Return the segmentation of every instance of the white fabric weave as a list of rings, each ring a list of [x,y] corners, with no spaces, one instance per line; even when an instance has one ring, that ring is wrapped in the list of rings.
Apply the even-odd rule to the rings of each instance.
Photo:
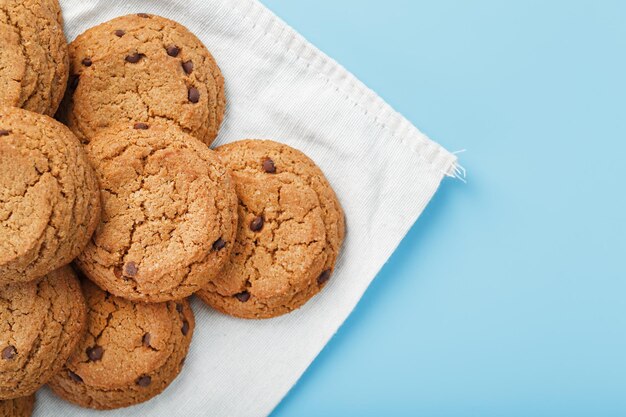
[[[129,13],[146,12],[168,17],[185,25],[205,43],[220,65],[226,81],[227,107],[225,120],[215,145],[245,138],[268,138],[283,142],[305,152],[322,168],[339,197],[347,218],[347,237],[334,274],[325,289],[300,310],[279,318],[261,321],[248,321],[220,315],[194,299],[197,327],[183,372],[160,396],[144,404],[104,414],[76,407],[60,400],[46,388],[38,393],[35,416],[172,416],[255,417],[268,415],[298,379],[351,312],[367,287],[421,213],[445,175],[455,175],[456,158],[426,137],[348,72],[310,44],[255,0],[61,0],[69,40],[98,23]]]

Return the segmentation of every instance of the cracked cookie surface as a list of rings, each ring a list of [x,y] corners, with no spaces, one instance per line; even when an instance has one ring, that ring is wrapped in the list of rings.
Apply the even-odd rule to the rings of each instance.
[[[71,268],[66,266],[50,273],[39,281],[5,286],[0,288],[0,399],[10,399],[30,395],[59,371],[72,353],[82,334],[86,318],[85,305],[79,282]]]
[[[87,276],[101,287],[118,296],[136,301],[157,302],[180,299],[190,295],[205,285],[226,263],[233,246],[237,221],[237,199],[230,175],[215,153],[198,140],[170,125],[161,123],[148,124],[139,123],[110,129],[95,137],[86,149],[100,183],[103,209],[101,222],[91,240],[76,262]]]
[[[0,416],[5,417],[31,417],[34,406],[35,398],[35,394],[29,396],[16,398],[9,400],[0,400]]]
[[[0,108],[0,285],[34,280],[72,261],[83,249],[95,229],[100,213],[100,201],[96,178],[79,141],[65,126],[48,117],[17,108]]]
[[[57,0],[0,0],[0,40],[2,44],[0,51],[0,105],[13,106],[52,116],[56,111],[64,94],[67,83],[69,67],[68,49],[63,30],[60,8]]]
[[[204,302],[224,313],[243,318],[268,318],[287,313],[301,306],[324,286],[332,273],[345,233],[344,215],[333,190],[319,168],[301,152],[282,144],[270,141],[244,140],[219,147],[215,150],[232,173],[238,198],[239,223],[236,241],[229,261],[222,272],[197,294]]]
[[[64,368],[48,383],[52,390],[66,400],[85,407],[100,409],[110,409],[129,406],[145,401],[159,394],[174,380],[181,370],[190,344],[194,326],[194,317],[187,300],[152,304],[136,303],[111,295],[85,279],[83,286],[88,310],[87,331]]]
[[[109,127],[113,121],[143,122],[150,123],[156,121],[171,123],[209,145],[217,135],[225,111],[224,80],[215,60],[199,39],[179,23],[154,15],[139,14],[123,16],[89,29],[70,44],[70,78],[69,87],[58,117],[65,122],[83,142],[88,142],[99,130]]]

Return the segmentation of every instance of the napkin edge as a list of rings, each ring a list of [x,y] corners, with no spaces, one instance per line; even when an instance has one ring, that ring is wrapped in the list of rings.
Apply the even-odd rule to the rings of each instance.
[[[376,124],[417,155],[431,167],[444,175],[465,181],[465,169],[459,164],[457,156],[429,138],[400,113],[392,108],[388,103],[340,64],[320,50],[258,0],[228,0],[232,10],[239,14],[253,29],[258,30],[273,40],[275,44],[281,44],[306,68],[314,72],[341,93]]]

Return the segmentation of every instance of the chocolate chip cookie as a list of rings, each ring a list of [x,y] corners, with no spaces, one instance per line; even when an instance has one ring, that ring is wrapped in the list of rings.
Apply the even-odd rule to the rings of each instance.
[[[0,49],[0,105],[21,107],[36,112],[51,115],[55,113],[63,96],[67,83],[69,66],[68,49],[61,21],[59,3],[55,0],[3,0],[0,4],[0,41],[3,45]]]
[[[63,125],[48,117],[17,108],[0,107],[0,285],[34,280],[72,261],[83,249],[96,227],[100,211],[99,191],[95,176],[78,139]]]
[[[216,136],[224,114],[225,102],[223,77],[213,57],[199,39],[179,23],[154,15],[139,14],[119,17],[88,30],[70,44],[71,75],[66,98],[59,113],[59,118],[65,122],[83,142],[87,142],[100,130],[120,121],[151,123],[155,121],[167,122],[194,136],[209,146]]]
[[[0,416],[5,417],[31,417],[33,409],[35,400],[35,395],[30,395],[30,396],[7,400],[0,400]]]
[[[102,221],[93,238],[76,261],[88,278],[115,295],[135,301],[157,302],[181,299],[198,290],[216,275],[229,258],[236,232],[236,216],[237,199],[230,175],[215,153],[198,140],[169,124],[154,122],[150,123],[136,123],[107,130],[96,136],[86,148],[89,159],[93,165],[100,184],[103,203]]]
[[[83,282],[88,311],[87,332],[63,369],[48,383],[54,392],[64,399],[81,406],[99,409],[110,409],[128,406],[145,401],[159,394],[174,380],[181,370],[190,344],[194,326],[194,316],[186,300],[152,304],[134,303],[107,293],[88,281]]]
[[[57,373],[70,356],[82,335],[86,319],[86,308],[79,281],[70,267],[64,267],[50,273],[39,281],[9,285],[0,288],[0,399],[12,399],[30,395]]]
[[[288,146],[270,141],[246,140],[222,146],[215,150],[232,173],[238,198],[239,227],[231,258],[222,272],[197,294],[207,304],[227,314],[244,318],[268,318],[287,313],[301,306],[324,286],[331,276],[345,233],[344,215],[335,193],[319,168],[304,154]]]

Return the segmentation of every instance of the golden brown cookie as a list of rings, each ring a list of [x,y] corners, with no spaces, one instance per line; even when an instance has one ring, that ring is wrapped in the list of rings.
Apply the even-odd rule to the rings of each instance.
[[[213,57],[199,39],[179,23],[154,15],[141,14],[119,17],[88,30],[70,44],[71,71],[69,88],[59,116],[77,135],[83,142],[87,142],[101,130],[116,122],[145,122],[166,121],[210,145],[216,136],[224,114],[225,102],[223,77]]]
[[[88,321],[87,332],[63,369],[50,381],[49,386],[62,398],[81,406],[99,409],[111,409],[128,406],[146,401],[162,392],[179,374],[189,347],[194,327],[194,316],[186,300],[152,304],[134,303],[109,294],[88,281],[84,281],[84,290],[88,308]]]
[[[35,395],[34,395],[7,400],[0,400],[0,417],[31,417],[34,406],[35,399]]]
[[[345,233],[344,215],[335,193],[319,168],[303,153],[288,146],[270,141],[244,140],[219,147],[216,151],[232,173],[239,201],[239,224],[237,237],[230,260],[222,272],[197,294],[207,304],[227,314],[244,318],[268,318],[287,313],[301,306],[324,286],[332,273]]]
[[[70,356],[82,335],[86,319],[86,308],[79,281],[70,267],[64,267],[50,273],[38,281],[0,287],[0,399],[11,399],[30,395],[57,373]]]
[[[180,299],[190,295],[206,284],[227,263],[236,233],[236,213],[237,201],[230,175],[215,153],[198,140],[171,125],[162,123],[147,124],[139,123],[110,129],[95,137],[87,147],[87,154],[94,167],[100,184],[103,208],[102,220],[93,238],[78,259],[77,264],[91,280],[115,295],[135,301],[156,302]]]
[[[96,179],[78,139],[63,125],[48,117],[17,108],[0,108],[0,285],[16,282],[24,282],[36,279],[72,261],[83,249],[93,232],[99,219],[100,203]]]
[[[1,0],[0,5],[0,40],[2,44],[0,51],[0,105],[21,107],[36,112],[51,115],[55,113],[64,94],[67,83],[69,66],[68,49],[61,21],[60,8],[57,0]]]

